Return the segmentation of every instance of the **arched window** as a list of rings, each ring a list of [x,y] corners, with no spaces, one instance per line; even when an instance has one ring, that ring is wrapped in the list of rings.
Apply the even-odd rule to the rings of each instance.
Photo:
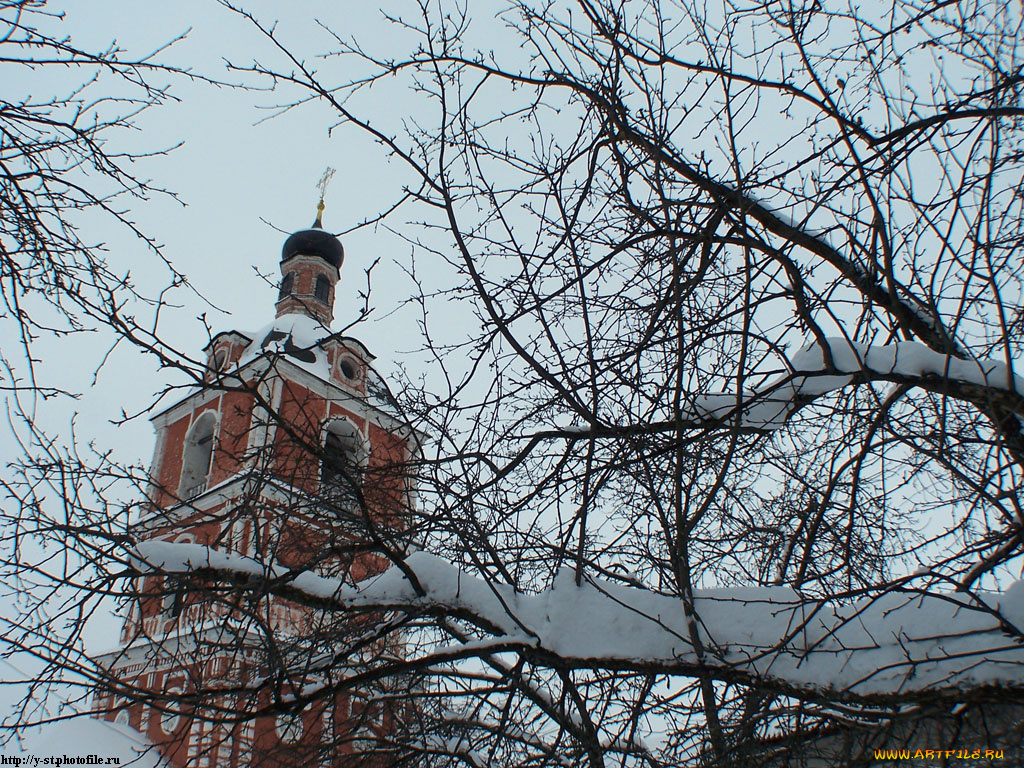
[[[166,709],[162,712],[160,720],[160,727],[164,734],[168,736],[173,736],[182,722],[180,708],[181,704],[180,699],[184,692],[183,688],[179,683],[168,688],[165,692],[168,700],[166,705]]]
[[[290,271],[284,276],[280,285],[278,301],[292,294],[295,275],[294,272]]]
[[[369,754],[373,752],[375,747],[377,738],[373,729],[366,725],[361,725],[354,729],[350,737],[350,741],[353,753],[358,754]]]
[[[324,303],[328,302],[330,286],[329,279],[323,275],[319,275],[316,280],[314,293],[316,298]]]
[[[221,349],[214,353],[209,359],[207,369],[208,367],[208,372],[211,377],[215,376],[224,369],[227,357],[227,350]]]
[[[164,595],[162,605],[163,612],[168,620],[172,622],[180,616],[184,609],[185,605],[185,589],[183,584],[178,580],[170,576],[166,576],[164,582]]]
[[[352,751],[357,754],[371,754],[377,746],[377,731],[381,724],[381,716],[376,707],[365,705],[360,714],[352,713],[350,739]]]
[[[361,479],[362,470],[367,457],[367,451],[362,436],[357,428],[348,419],[335,419],[328,424],[325,434],[321,472],[322,490],[328,498],[336,503],[346,506],[354,501]]]
[[[275,725],[278,737],[287,744],[295,744],[302,740],[304,725],[300,715],[296,714],[283,714],[278,715]]]
[[[214,436],[217,420],[216,415],[211,412],[206,412],[196,420],[186,438],[182,467],[180,494],[185,499],[194,498],[205,490],[211,464],[214,444]]]
[[[177,620],[183,612],[186,606],[186,586],[182,581],[169,574],[163,578],[163,596],[161,604],[161,611],[165,619],[164,631],[171,632]],[[193,543],[195,539],[191,533],[186,533],[178,536],[174,539],[175,543],[181,542]]]

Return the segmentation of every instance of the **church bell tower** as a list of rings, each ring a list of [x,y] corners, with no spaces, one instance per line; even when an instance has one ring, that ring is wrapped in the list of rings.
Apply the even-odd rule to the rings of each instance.
[[[310,572],[355,583],[382,572],[403,545],[411,494],[405,471],[416,437],[389,404],[385,388],[371,366],[374,357],[358,339],[331,332],[335,295],[345,255],[341,242],[323,228],[323,199],[312,227],[295,232],[284,242],[280,263],[281,276],[273,321],[255,332],[228,330],[213,337],[205,349],[205,370],[184,397],[152,418],[156,436],[150,497],[142,506],[131,532],[138,542],[162,542],[194,555],[189,578],[157,569],[136,581],[117,649],[103,657],[104,676],[95,699],[98,715],[141,731],[173,768],[388,765],[388,748],[401,716],[381,680],[352,685],[376,659],[401,657],[402,649],[384,643],[376,629],[387,618],[371,614],[341,616],[282,596],[281,585],[297,574]],[[206,556],[209,562],[243,563],[247,579],[232,583],[194,560]]]

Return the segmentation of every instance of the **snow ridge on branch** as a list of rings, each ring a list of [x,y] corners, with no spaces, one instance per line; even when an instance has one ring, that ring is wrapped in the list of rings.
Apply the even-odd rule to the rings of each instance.
[[[1018,412],[1024,403],[1024,377],[1014,374],[1005,362],[990,360],[967,360],[937,352],[918,342],[903,342],[887,345],[858,344],[843,338],[830,337],[824,340],[827,350],[816,341],[806,346],[790,360],[792,371],[738,398],[736,393],[711,393],[695,396],[691,402],[691,417],[697,421],[738,421],[741,428],[773,430],[782,426],[795,412],[821,395],[859,381],[888,380],[934,388],[938,383],[964,385],[963,399],[972,399],[978,391],[1010,400]]]
[[[1024,679],[1024,582],[1017,582],[1005,593],[977,595],[924,593],[900,589],[846,603],[808,598],[788,588],[732,588],[695,591],[695,611],[704,648],[704,667],[720,679],[746,679],[791,690],[856,699],[877,696],[901,696],[990,686],[1019,687]],[[152,541],[138,544],[135,558],[138,569],[260,583],[279,596],[327,610],[398,610],[463,618],[482,628],[484,636],[461,646],[434,649],[439,659],[515,650],[565,665],[633,668],[688,673],[701,665],[691,645],[680,598],[591,578],[578,587],[572,573],[563,570],[544,591],[530,594],[465,573],[444,559],[418,551],[402,563],[426,593],[420,594],[397,566],[355,586],[307,572],[297,573],[195,544]]]

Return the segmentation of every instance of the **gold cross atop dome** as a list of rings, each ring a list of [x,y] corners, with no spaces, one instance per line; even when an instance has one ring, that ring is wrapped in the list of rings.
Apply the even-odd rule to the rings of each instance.
[[[316,186],[320,189],[320,199],[317,208],[317,215],[314,227],[318,228],[322,228],[322,216],[325,206],[325,202],[326,189],[336,171],[336,170],[328,166]]]

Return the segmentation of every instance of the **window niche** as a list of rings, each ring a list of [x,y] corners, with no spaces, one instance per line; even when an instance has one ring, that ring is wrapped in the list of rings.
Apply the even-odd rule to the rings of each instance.
[[[179,494],[184,500],[192,499],[204,492],[207,485],[213,453],[217,418],[213,412],[206,412],[196,420],[186,437]]]
[[[229,349],[225,347],[221,347],[208,358],[207,367],[207,374],[209,379],[214,379],[225,369],[228,357]]]
[[[168,736],[174,736],[177,732],[183,720],[180,709],[181,705],[181,697],[184,693],[184,688],[180,685],[175,685],[168,688],[165,692],[167,698],[166,707],[160,717],[160,728],[162,732]]]
[[[183,614],[187,605],[187,595],[188,591],[186,583],[181,579],[171,574],[163,575],[162,589],[163,593],[160,606],[160,614],[163,619],[165,632],[171,632]],[[186,533],[178,536],[174,539],[174,543],[194,543],[195,539],[192,533]]]
[[[294,271],[290,271],[284,275],[280,285],[278,299],[279,301],[292,294],[294,285],[295,275]]]
[[[300,714],[291,714],[283,713],[277,716],[275,723],[275,729],[280,740],[287,744],[296,744],[303,739],[304,728],[304,724]]]
[[[370,754],[376,749],[378,741],[378,732],[382,725],[382,717],[377,707],[364,703],[361,713],[353,710],[351,720],[350,744],[353,754]]]
[[[166,576],[164,582],[164,594],[161,607],[161,611],[168,621],[172,623],[180,617],[185,607],[185,586],[181,581],[171,576]]]
[[[325,275],[319,275],[316,279],[314,292],[315,298],[324,303],[328,303],[330,287],[330,281]]]

